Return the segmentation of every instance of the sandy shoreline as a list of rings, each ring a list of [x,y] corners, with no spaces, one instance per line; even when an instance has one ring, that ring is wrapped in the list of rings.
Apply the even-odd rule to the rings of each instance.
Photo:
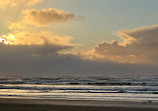
[[[0,98],[0,111],[117,111],[115,110],[120,111],[158,111],[158,103],[149,103],[133,102],[129,102],[111,101],[92,101],[74,100],[62,100],[44,99],[29,99],[5,98]]]

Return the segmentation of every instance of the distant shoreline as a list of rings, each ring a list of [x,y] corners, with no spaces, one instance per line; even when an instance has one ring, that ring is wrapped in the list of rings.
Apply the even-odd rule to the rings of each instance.
[[[81,100],[64,100],[46,99],[29,99],[11,98],[0,98],[0,111],[15,111],[16,108],[16,111],[37,111],[106,111],[128,111],[157,111],[158,109],[158,103],[148,103],[134,102],[130,102],[112,101],[91,101],[85,100],[87,101]]]

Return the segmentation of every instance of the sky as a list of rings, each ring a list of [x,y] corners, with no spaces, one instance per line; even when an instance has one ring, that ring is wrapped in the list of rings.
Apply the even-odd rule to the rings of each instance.
[[[158,50],[157,52],[158,44],[158,11],[157,7],[158,1],[156,0],[107,0],[0,0],[0,36],[1,34],[0,43],[0,74],[3,75],[107,75],[111,74],[118,75],[125,74],[129,75],[144,74],[142,75],[151,74],[157,74],[158,62]]]

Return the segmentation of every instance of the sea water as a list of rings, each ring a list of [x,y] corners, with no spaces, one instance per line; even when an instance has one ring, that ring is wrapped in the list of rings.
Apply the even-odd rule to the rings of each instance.
[[[65,77],[65,76],[46,77],[0,77],[0,97],[3,98],[29,98],[50,99],[58,99],[79,100],[90,100],[111,101],[147,101],[151,100],[157,102],[158,102],[158,78],[157,74],[152,76],[142,76],[122,77],[110,76],[94,77],[96,76],[90,77],[73,77],[69,76]]]

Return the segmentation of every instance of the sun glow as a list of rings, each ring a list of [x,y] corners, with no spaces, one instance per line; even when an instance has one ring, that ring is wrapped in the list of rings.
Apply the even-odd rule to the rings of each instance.
[[[0,44],[11,45],[14,43],[12,42],[16,40],[15,39],[14,35],[10,34],[8,36],[4,35],[0,36]]]

